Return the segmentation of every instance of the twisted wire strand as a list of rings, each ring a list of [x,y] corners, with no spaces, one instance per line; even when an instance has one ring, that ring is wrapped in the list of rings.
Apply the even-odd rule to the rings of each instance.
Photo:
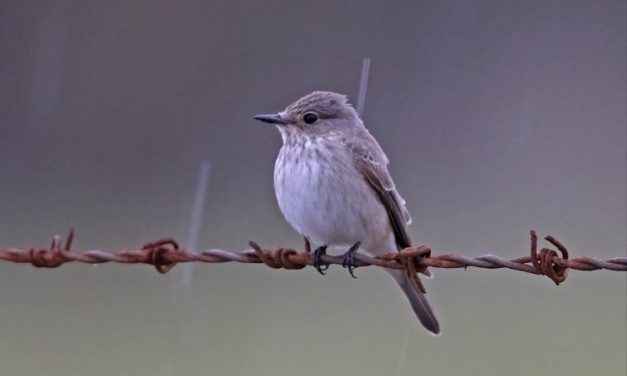
[[[65,239],[55,235],[49,248],[9,248],[0,250],[0,260],[16,263],[28,263],[39,268],[55,268],[70,262],[94,264],[109,262],[127,264],[135,264],[139,263],[152,265],[161,273],[166,273],[179,263],[188,262],[213,263],[235,262],[246,263],[262,263],[274,269],[302,269],[312,264],[312,253],[285,248],[266,250],[254,242],[250,242],[251,249],[234,252],[218,249],[209,249],[201,252],[197,252],[181,249],[175,240],[168,238],[145,244],[142,248],[108,252],[97,250],[71,251],[74,234],[72,230]],[[558,284],[565,280],[568,270],[592,271],[596,270],[627,271],[627,257],[617,257],[606,260],[590,257],[570,259],[568,250],[551,235],[544,238],[558,250],[547,248],[537,249],[537,234],[531,230],[531,245],[529,255],[509,260],[490,254],[473,258],[453,253],[432,256],[430,247],[422,245],[376,256],[372,256],[362,253],[355,253],[355,267],[375,266],[405,270],[413,279],[417,280],[417,274],[425,271],[427,267],[452,269],[472,267],[488,269],[499,269],[504,268],[539,275],[545,275]],[[321,255],[321,265],[343,264],[343,256]]]

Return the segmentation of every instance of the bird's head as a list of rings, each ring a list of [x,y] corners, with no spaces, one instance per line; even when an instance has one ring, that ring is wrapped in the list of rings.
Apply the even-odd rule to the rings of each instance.
[[[284,137],[289,136],[322,136],[346,132],[358,126],[363,126],[354,109],[348,102],[346,95],[331,92],[316,91],[301,98],[288,106],[284,111],[271,114],[255,115],[254,119],[271,124],[275,124]]]

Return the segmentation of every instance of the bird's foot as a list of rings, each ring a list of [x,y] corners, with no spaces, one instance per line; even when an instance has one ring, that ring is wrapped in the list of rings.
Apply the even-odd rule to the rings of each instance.
[[[321,262],[321,257],[326,254],[326,252],[327,246],[320,246],[313,252],[312,257],[312,266],[322,275],[324,275],[326,270],[329,268],[329,265],[322,265]]]
[[[354,255],[355,253],[358,249],[360,245],[360,241],[351,246],[350,248],[344,255],[342,265],[344,268],[348,268],[349,273],[353,278],[357,278],[354,273],[355,265],[355,259]]]

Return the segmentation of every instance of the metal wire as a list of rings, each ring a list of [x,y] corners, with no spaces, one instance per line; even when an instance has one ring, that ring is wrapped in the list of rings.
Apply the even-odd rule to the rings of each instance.
[[[111,262],[126,264],[135,264],[139,263],[152,265],[161,273],[166,273],[177,264],[187,262],[216,263],[232,262],[249,263],[263,263],[271,268],[302,269],[312,264],[311,252],[282,248],[271,250],[265,250],[255,243],[250,241],[251,249],[235,252],[216,249],[211,249],[200,252],[194,252],[179,248],[178,243],[174,240],[169,238],[146,244],[142,248],[109,252],[97,250],[75,251],[70,250],[75,233],[71,231],[65,239],[56,234],[49,248],[9,248],[0,250],[0,260],[16,263],[28,263],[39,268],[55,268],[70,262],[94,264]],[[569,269],[588,271],[598,270],[627,271],[627,257],[617,257],[605,260],[589,257],[570,259],[567,249],[551,235],[544,238],[558,249],[542,248],[538,253],[536,232],[531,231],[531,244],[529,256],[507,260],[495,255],[485,255],[473,258],[452,253],[432,256],[430,247],[424,246],[413,247],[373,257],[362,253],[355,253],[355,267],[375,266],[404,270],[417,280],[417,273],[424,272],[427,267],[440,268],[463,268],[472,267],[490,269],[505,268],[537,275],[545,275],[558,284],[565,280]],[[322,255],[321,265],[343,264],[343,256]]]

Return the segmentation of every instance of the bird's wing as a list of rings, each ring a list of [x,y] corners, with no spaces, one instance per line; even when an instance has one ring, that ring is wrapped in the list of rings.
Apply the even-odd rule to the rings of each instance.
[[[411,217],[405,206],[405,202],[396,190],[394,183],[387,169],[388,160],[381,148],[375,139],[367,132],[348,138],[342,140],[350,151],[354,159],[355,165],[358,170],[377,195],[385,208],[394,234],[397,246],[400,249],[408,247],[412,244],[406,230],[406,225],[411,222]]]

